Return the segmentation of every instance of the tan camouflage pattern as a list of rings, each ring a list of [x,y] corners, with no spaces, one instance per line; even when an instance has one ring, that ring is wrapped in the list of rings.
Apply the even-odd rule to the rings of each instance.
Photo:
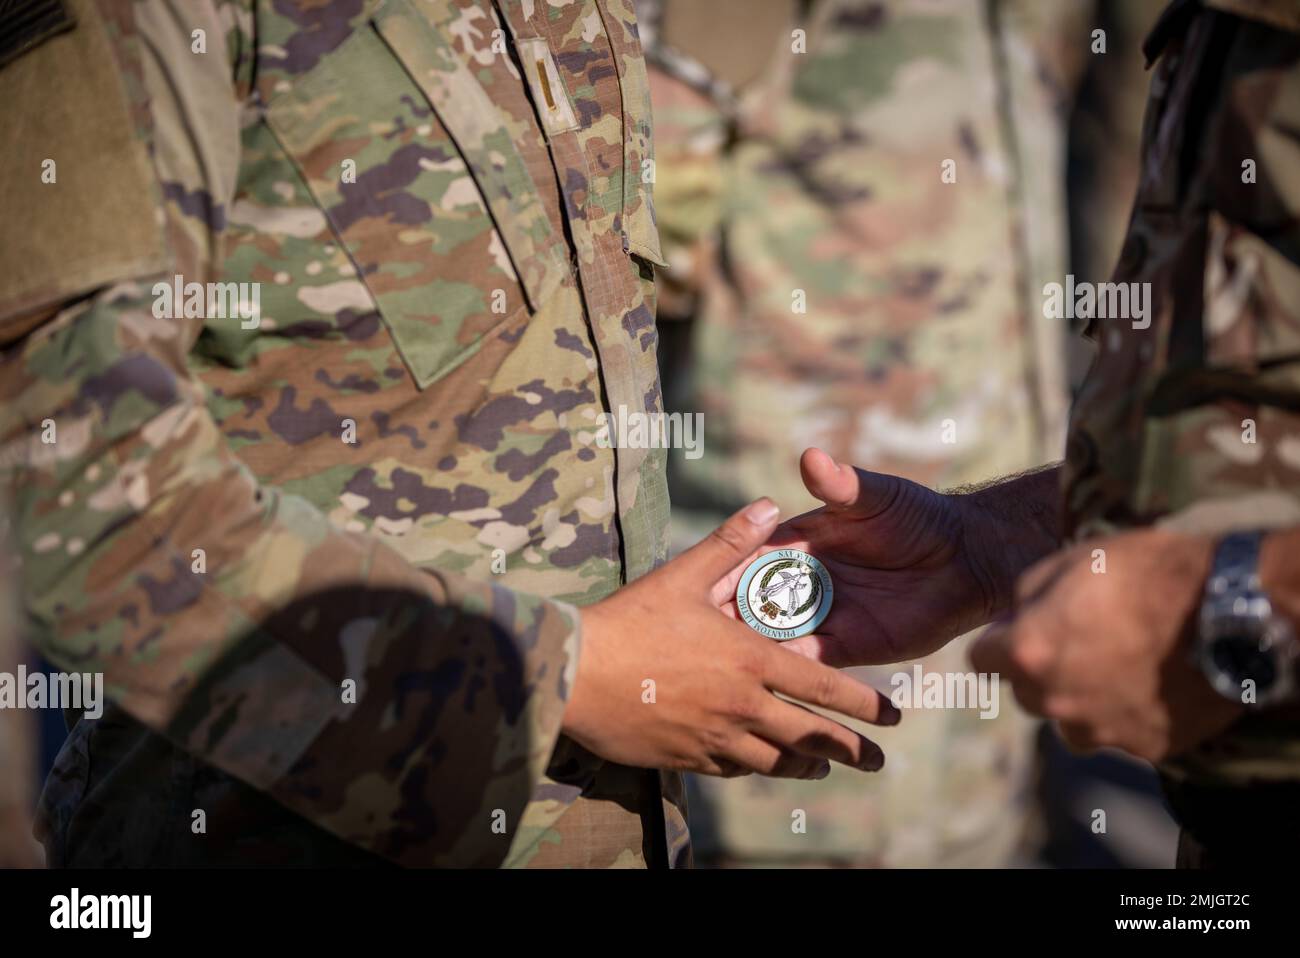
[[[693,353],[704,363],[692,378],[693,395],[706,415],[711,452],[682,466],[687,479],[727,489],[738,502],[764,489],[793,511],[811,502],[790,464],[811,443],[846,459],[941,485],[1013,471],[1059,452],[1065,408],[1059,380],[1061,331],[1042,322],[1039,291],[1045,279],[1061,275],[1065,252],[1060,182],[1028,171],[1058,168],[1062,146],[1058,111],[1064,96],[1050,57],[1063,20],[1005,3],[1000,32],[992,32],[982,10],[965,3],[873,3],[832,0],[811,5],[805,54],[792,54],[788,32],[770,45],[779,59],[742,96],[737,118],[716,117],[722,133],[709,137],[701,102],[679,122],[660,112],[659,193],[666,236],[681,232],[666,207],[679,192],[665,147],[678,122],[693,136],[696,168],[707,158],[698,143],[724,143],[729,123],[741,139],[726,152],[724,173],[712,178],[724,228],[700,242],[723,244],[717,269],[702,268],[707,321],[697,324]],[[941,182],[941,163],[955,160],[957,182]],[[806,293],[807,313],[791,310],[795,291]],[[946,419],[956,425],[955,442],[943,442]]]
[[[1147,55],[1156,59],[1143,137],[1142,172],[1136,204],[1114,281],[1152,284],[1151,326],[1142,330],[1123,318],[1094,319],[1089,328],[1100,352],[1073,410],[1065,483],[1068,526],[1077,539],[1156,522],[1205,533],[1300,524],[1300,223],[1297,173],[1300,163],[1300,23],[1295,2],[1208,3],[1232,14],[1181,2],[1170,5],[1146,43]],[[1254,714],[1165,768],[1166,777],[1199,786],[1300,781],[1300,722],[1292,712]],[[1254,161],[1254,182],[1246,182],[1243,163]]]
[[[75,727],[42,799],[48,843],[63,864],[310,863],[436,865],[644,865],[688,860],[680,783],[676,777],[604,764],[557,735],[580,644],[575,606],[595,601],[662,562],[667,547],[663,452],[602,448],[596,418],[607,409],[658,410],[653,264],[660,259],[643,160],[651,160],[649,99],[632,8],[626,0],[123,0],[98,6],[78,0],[78,27],[0,71],[0,89],[29,122],[22,162],[58,155],[61,177],[90,211],[104,194],[142,197],[150,228],[114,244],[114,224],[93,211],[81,222],[46,219],[36,183],[0,187],[0,222],[36,223],[35,237],[90,231],[98,256],[82,267],[34,257],[22,290],[0,292],[5,339],[0,365],[0,464],[14,495],[26,610],[43,654],[62,667],[102,670],[118,710]],[[156,319],[154,282],[261,283],[258,324],[219,314]],[[98,78],[97,126],[131,131],[93,168],[97,140],[80,127],[52,128],[36,119],[92,109],[31,76],[72,77],[88,62]],[[554,96],[571,105],[573,125],[542,121],[531,97],[540,51]],[[191,835],[190,807],[207,811],[207,834]],[[206,29],[207,53],[193,53],[193,29]],[[57,424],[57,443],[42,443],[44,421]],[[523,76],[510,49],[534,55]]]
[[[1090,4],[816,1],[801,20],[794,3],[723,3],[707,8],[670,2],[643,9],[656,115],[658,211],[669,268],[661,297],[661,320],[692,318],[685,355],[666,359],[665,378],[674,408],[704,411],[706,453],[696,461],[674,458],[674,536],[683,546],[709,529],[717,514],[756,494],[773,494],[788,516],[815,506],[800,482],[796,461],[804,448],[815,444],[843,461],[942,487],[1025,469],[1062,454],[1064,421],[1063,324],[1043,320],[1040,289],[1067,268],[1062,167],[1071,48],[1087,49]],[[734,865],[760,862],[891,866],[1002,865],[1017,854],[1027,811],[1033,727],[1004,691],[998,719],[963,710],[916,710],[895,729],[872,730],[890,757],[870,783],[836,771],[818,783],[692,779],[692,827],[698,855]],[[965,640],[923,661],[925,671],[966,672]],[[789,9],[790,20],[761,33],[735,7]],[[752,81],[723,68],[735,46],[767,65]],[[859,671],[882,692],[905,664]],[[793,29],[806,29],[806,53],[791,52]],[[940,179],[945,159],[956,162],[956,183]],[[688,7],[689,29],[673,27],[678,7]],[[806,294],[806,313],[791,311],[794,290]],[[795,811],[806,812],[806,833],[791,829]]]

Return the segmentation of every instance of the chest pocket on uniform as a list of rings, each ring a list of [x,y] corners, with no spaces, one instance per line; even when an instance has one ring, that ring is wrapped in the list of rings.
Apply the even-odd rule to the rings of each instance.
[[[357,269],[411,374],[422,389],[444,376],[476,351],[486,334],[522,311],[538,309],[562,281],[567,268],[542,204],[494,104],[457,55],[444,33],[402,0],[374,3],[371,19],[267,107],[267,122],[295,164]]]

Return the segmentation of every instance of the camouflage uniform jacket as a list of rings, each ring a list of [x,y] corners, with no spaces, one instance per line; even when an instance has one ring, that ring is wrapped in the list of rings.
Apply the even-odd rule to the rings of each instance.
[[[1150,283],[1148,320],[1098,315],[1089,325],[1100,351],[1073,411],[1065,481],[1068,527],[1079,538],[1155,523],[1206,533],[1300,523],[1300,197],[1300,2],[1217,0],[1212,3],[1177,2],[1167,9],[1146,43],[1147,59],[1157,59],[1145,121],[1142,172],[1136,204],[1114,283]],[[1192,830],[1216,828],[1213,811],[1179,799],[1180,794],[1266,783],[1300,785],[1300,724],[1293,712],[1255,713],[1165,768],[1180,815]],[[1256,791],[1254,818],[1269,822]]]
[[[581,638],[574,606],[598,600],[663,561],[668,507],[661,452],[609,448],[598,432],[604,411],[658,409],[652,265],[660,259],[643,164],[651,152],[648,95],[631,0],[120,0],[73,2],[76,24],[0,69],[0,132],[20,171],[1,186],[0,466],[14,493],[26,612],[44,655],[62,667],[101,671],[119,710],[75,729],[47,786],[43,809],[57,863],[160,863],[641,864],[687,857],[677,777],[604,764],[558,735]],[[242,283],[258,309],[232,310],[231,287],[191,298],[190,283]]]

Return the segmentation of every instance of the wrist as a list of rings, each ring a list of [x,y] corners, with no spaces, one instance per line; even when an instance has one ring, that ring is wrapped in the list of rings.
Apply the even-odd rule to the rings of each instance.
[[[1061,542],[1059,486],[1059,466],[1023,475],[991,485],[966,491],[960,490],[949,496],[961,515],[962,547],[973,578],[979,587],[981,623],[991,620],[1013,609],[1017,581],[1026,570],[1059,549]]]
[[[961,515],[961,551],[970,574],[973,591],[967,602],[976,625],[981,625],[996,619],[1011,608],[1018,572],[998,544],[1002,537],[998,521],[982,507],[974,495],[959,495],[952,498]]]

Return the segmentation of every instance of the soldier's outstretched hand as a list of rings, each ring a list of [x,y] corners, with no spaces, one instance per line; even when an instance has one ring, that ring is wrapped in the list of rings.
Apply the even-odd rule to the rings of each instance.
[[[564,732],[597,755],[624,764],[723,775],[757,772],[780,777],[815,778],[825,776],[832,760],[864,770],[879,770],[885,757],[876,745],[850,729],[773,693],[875,724],[890,725],[898,722],[899,712],[877,691],[831,668],[789,653],[734,619],[719,614],[716,589],[721,581],[735,582],[740,564],[771,535],[777,524],[777,506],[763,498],[734,515],[693,549],[582,612],[583,642],[575,683],[564,717]]]
[[[822,560],[831,574],[835,597],[828,617],[815,634],[785,642],[785,648],[837,667],[891,663],[922,657],[967,631],[985,623],[1008,605],[1019,572],[1055,548],[1056,471],[1031,474],[974,492],[946,495],[905,479],[842,465],[818,449],[807,449],[799,462],[805,486],[826,505],[783,523],[761,549],[798,548]],[[716,598],[726,607],[726,587],[734,588],[737,576],[721,584]]]

